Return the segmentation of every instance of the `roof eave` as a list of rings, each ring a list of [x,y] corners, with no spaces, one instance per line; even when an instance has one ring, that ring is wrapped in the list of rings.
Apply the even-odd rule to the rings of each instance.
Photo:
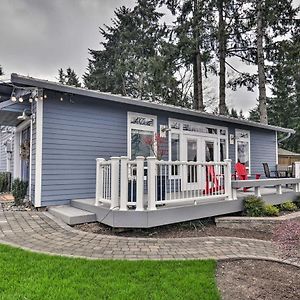
[[[76,94],[78,95],[106,100],[127,104],[146,107],[149,108],[167,111],[200,117],[232,123],[259,128],[261,128],[275,131],[294,134],[295,130],[276,126],[263,124],[251,121],[238,119],[220,115],[215,115],[203,112],[199,112],[194,110],[170,105],[156,103],[148,101],[144,101],[127,97],[87,89],[74,87],[48,81],[20,75],[12,72],[11,80],[14,84],[18,84],[53,90],[64,93]]]

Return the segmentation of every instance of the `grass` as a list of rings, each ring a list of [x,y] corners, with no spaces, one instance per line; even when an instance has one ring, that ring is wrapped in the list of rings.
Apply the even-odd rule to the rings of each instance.
[[[63,299],[82,300],[97,299],[144,299],[188,299],[215,300],[220,298],[215,279],[216,262],[212,260],[176,261],[137,261],[103,260],[90,260],[60,257],[33,253],[8,246],[0,245],[0,299],[6,300]]]

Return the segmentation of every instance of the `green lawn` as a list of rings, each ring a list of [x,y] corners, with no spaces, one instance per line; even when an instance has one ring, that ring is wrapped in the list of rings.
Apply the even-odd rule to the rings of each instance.
[[[205,261],[124,261],[100,260],[96,261],[58,257],[32,253],[0,244],[0,299],[13,300],[22,299],[27,300],[36,299],[40,300],[45,299],[73,299],[87,300],[92,299],[139,299],[195,299],[199,300],[212,299],[219,299],[219,294],[216,286],[215,277],[216,262],[211,260]]]

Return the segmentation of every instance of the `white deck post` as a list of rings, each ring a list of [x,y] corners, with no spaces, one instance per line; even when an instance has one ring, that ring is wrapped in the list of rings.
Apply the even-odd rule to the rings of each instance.
[[[295,178],[300,179],[300,162],[296,162],[294,163],[295,165]],[[300,183],[299,183],[295,185],[295,192],[300,192]]]
[[[261,187],[257,186],[255,188],[255,196],[257,197],[261,197],[261,193],[260,188]]]
[[[282,194],[282,185],[276,185],[276,193],[280,195]]]
[[[111,157],[111,204],[110,209],[114,209],[118,207],[119,207],[119,158],[117,157]]]
[[[143,211],[144,209],[144,185],[144,160],[145,160],[143,156],[137,156],[136,159],[136,165],[137,169],[136,178],[136,210],[139,211]]]
[[[147,158],[148,176],[148,205],[147,209],[150,210],[154,210],[158,209],[156,207],[156,157],[149,157]]]
[[[101,158],[97,158],[96,161],[96,191],[95,206],[98,206],[99,204],[100,197],[102,197],[103,191],[103,173],[101,170],[101,162],[105,161],[105,159]]]
[[[232,192],[231,177],[231,164],[232,160],[230,159],[225,159],[224,161],[226,164],[224,171],[224,187],[225,193],[227,200],[232,200],[233,198]]]
[[[121,168],[120,177],[121,175],[120,182],[120,210],[128,210],[127,204],[128,202],[128,164],[129,160],[128,157],[124,156],[121,156]]]

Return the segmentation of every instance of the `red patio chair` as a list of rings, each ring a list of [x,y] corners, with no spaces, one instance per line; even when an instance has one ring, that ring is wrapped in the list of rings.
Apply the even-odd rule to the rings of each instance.
[[[235,172],[239,180],[247,180],[249,176],[246,168],[245,165],[239,162],[235,164]],[[255,179],[260,179],[261,175],[262,174],[255,174]],[[250,188],[246,187],[242,189],[245,192]]]

